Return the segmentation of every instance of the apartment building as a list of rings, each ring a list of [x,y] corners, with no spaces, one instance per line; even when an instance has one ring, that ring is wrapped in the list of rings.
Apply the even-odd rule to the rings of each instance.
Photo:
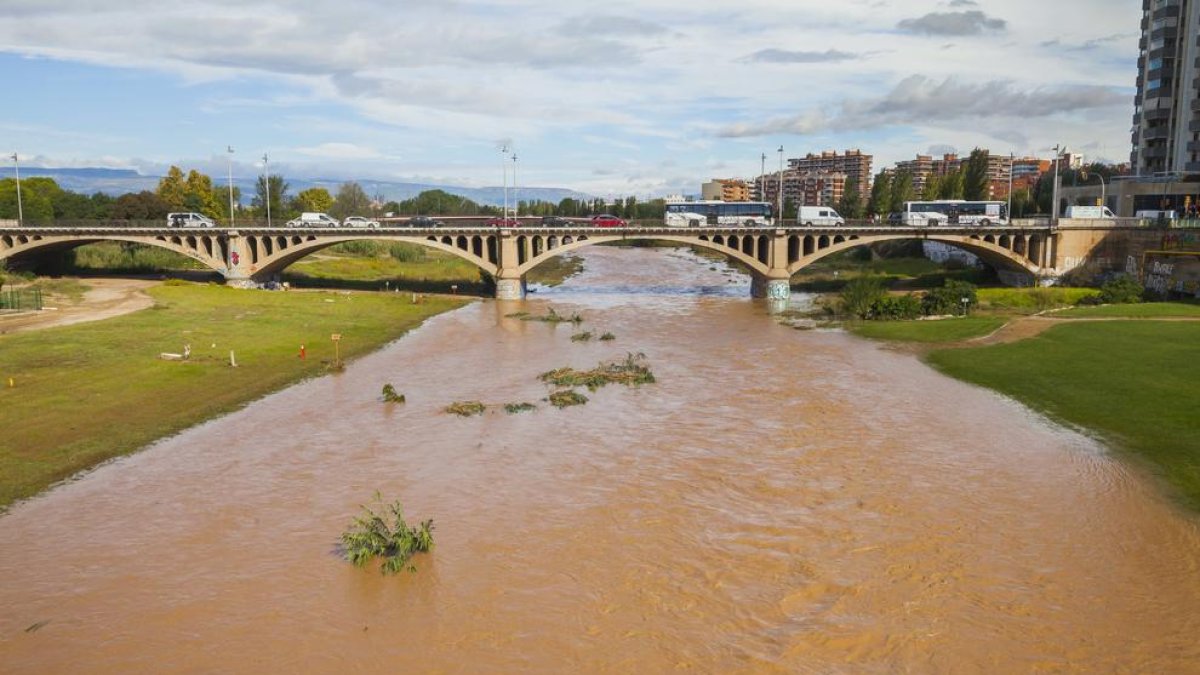
[[[1200,43],[1200,7],[1197,0],[1143,0],[1139,62],[1132,133],[1131,167],[1135,175],[1146,176],[1163,173],[1200,173]]]
[[[857,149],[850,149],[841,154],[835,151],[826,151],[819,154],[809,153],[803,158],[788,159],[788,169],[801,174],[828,175],[844,175],[848,181],[854,181],[859,187],[859,191],[863,193],[869,192],[873,177],[872,171],[873,157]]]
[[[783,172],[783,196],[785,202],[789,202],[796,206],[835,206],[843,197],[849,180],[847,175],[842,173],[827,173],[823,174],[796,171],[790,169]],[[758,177],[755,187],[756,193],[764,195],[763,200],[777,204],[779,192],[779,174]]]
[[[715,179],[702,185],[701,196],[702,200],[709,201],[744,202],[751,200],[751,186],[745,180],[735,179]]]

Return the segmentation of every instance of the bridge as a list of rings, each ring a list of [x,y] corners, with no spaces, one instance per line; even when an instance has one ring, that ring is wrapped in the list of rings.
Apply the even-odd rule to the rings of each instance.
[[[942,242],[971,252],[996,269],[1018,274],[1031,281],[1055,279],[1064,272],[1063,252],[1077,247],[1063,244],[1076,231],[1039,224],[983,227],[918,227],[868,226],[762,228],[713,226],[694,228],[641,227],[601,228],[588,226],[495,228],[471,225],[422,228],[388,226],[379,228],[162,228],[97,226],[0,228],[0,260],[19,261],[102,241],[130,242],[167,249],[190,257],[223,276],[229,285],[248,287],[270,279],[298,260],[337,243],[359,240],[406,242],[449,253],[468,261],[495,279],[498,299],[524,298],[526,274],[551,258],[595,244],[629,241],[671,242],[714,251],[747,269],[753,277],[752,296],[784,300],[790,293],[790,278],[805,267],[825,257],[855,247],[886,241],[915,240]]]

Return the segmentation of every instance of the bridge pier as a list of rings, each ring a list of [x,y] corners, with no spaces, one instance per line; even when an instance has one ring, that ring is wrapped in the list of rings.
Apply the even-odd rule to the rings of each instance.
[[[526,293],[526,281],[523,277],[511,278],[507,278],[501,277],[496,280],[496,292],[495,296],[497,300],[524,300]]]

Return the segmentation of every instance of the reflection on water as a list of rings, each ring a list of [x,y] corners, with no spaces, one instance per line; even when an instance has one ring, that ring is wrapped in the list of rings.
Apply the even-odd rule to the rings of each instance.
[[[1200,662],[1200,537],[1195,520],[1181,514],[1091,440],[1048,424],[1010,401],[939,376],[913,359],[837,333],[798,332],[776,324],[725,267],[676,251],[597,248],[585,252],[587,273],[524,304],[484,302],[442,317],[341,374],[293,387],[25,503],[0,519],[0,660],[6,672],[660,672],[669,670],[799,672],[977,672],[1082,671],[1187,672]],[[435,519],[437,549],[416,560],[418,573],[388,579],[342,562],[331,551],[344,525],[374,491],[403,500],[411,517]],[[536,375],[562,365],[587,366],[631,352],[645,352],[660,382],[642,389],[604,388],[583,408],[461,419],[439,412],[451,400],[538,401],[548,394]],[[617,334],[615,343],[572,343],[573,328],[505,319],[516,307],[542,313],[547,305],[587,315],[586,329]],[[408,395],[407,406],[383,406],[376,398],[384,381]]]

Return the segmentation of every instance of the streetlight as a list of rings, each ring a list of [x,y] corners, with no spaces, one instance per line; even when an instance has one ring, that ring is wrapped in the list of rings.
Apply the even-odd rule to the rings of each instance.
[[[506,160],[509,149],[507,143],[501,144],[501,161],[502,171],[503,191],[504,207],[502,221],[502,225],[505,225],[508,217],[508,194],[507,171],[507,164]]]
[[[761,156],[761,161],[762,159],[760,174],[758,181],[758,190],[759,194],[758,196],[760,201],[766,201],[766,192],[765,163],[766,155],[764,151]]]
[[[778,188],[779,186],[778,202],[779,224],[782,225],[786,215],[783,211],[783,207],[784,203],[783,198],[783,161],[784,147],[781,145],[778,150],[779,156],[779,173]]]
[[[265,196],[267,220],[267,228],[271,227],[270,197],[269,166],[268,154],[265,152],[262,158],[264,165],[264,178]]]
[[[513,185],[512,189],[513,195],[513,207],[514,217],[519,216],[519,202],[517,188],[517,156],[514,151],[512,155],[513,169]]]
[[[1101,207],[1107,207],[1106,196],[1106,186],[1102,174],[1096,172],[1095,176],[1099,179],[1101,186]],[[1088,171],[1085,169],[1081,169],[1080,176],[1086,183],[1089,177]]]
[[[1061,147],[1061,143],[1054,146],[1055,155],[1053,165],[1053,176],[1051,222],[1052,225],[1057,225],[1059,208],[1057,196],[1059,183],[1059,162],[1062,152],[1066,149]]]
[[[14,166],[16,185],[16,190],[18,210],[18,225],[19,227],[23,226],[23,209],[21,193],[21,189],[19,171],[19,159],[18,155],[15,151],[11,157],[14,162]]]
[[[1010,150],[1010,161],[1008,169],[1008,179],[1007,218],[1011,224],[1013,218],[1012,209],[1013,176],[1013,170],[1015,162],[1015,154]]]
[[[233,204],[234,198],[233,191],[232,168],[232,159],[234,150],[231,146],[227,146],[228,164],[229,207],[230,213],[230,227],[234,227],[234,208]]]

